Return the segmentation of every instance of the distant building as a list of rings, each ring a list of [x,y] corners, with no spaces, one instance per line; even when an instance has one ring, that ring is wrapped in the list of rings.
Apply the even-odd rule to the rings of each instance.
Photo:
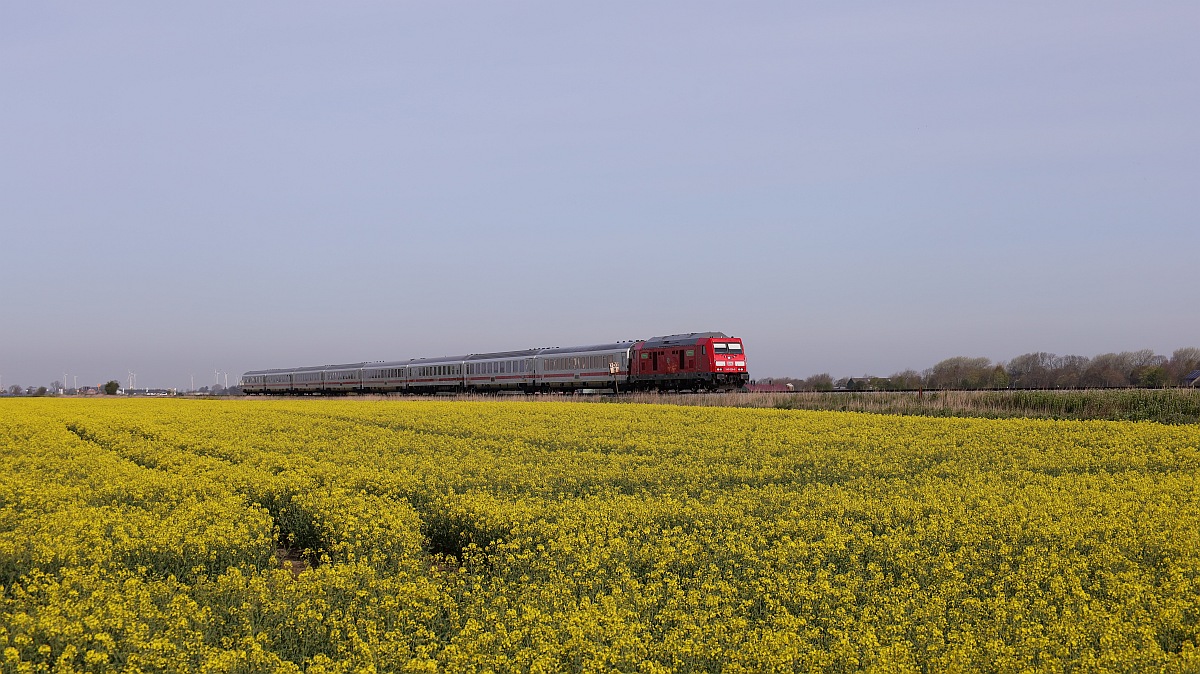
[[[170,395],[174,395],[174,389],[152,388],[146,388],[144,389],[127,389],[123,391],[124,394],[132,396],[153,397],[161,397]]]
[[[1200,381],[1200,370],[1195,370],[1186,375],[1183,381],[1184,385],[1190,387],[1196,387]]]
[[[851,391],[858,390],[864,391],[873,390],[886,390],[891,384],[890,378],[870,376],[848,378],[845,382],[844,388]]]

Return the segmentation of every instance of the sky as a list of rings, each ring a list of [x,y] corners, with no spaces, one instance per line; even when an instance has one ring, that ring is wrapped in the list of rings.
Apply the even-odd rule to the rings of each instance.
[[[1004,360],[1032,351],[1079,354],[1200,346],[1200,188],[1200,6],[1193,2],[720,2],[463,2],[5,3],[0,14],[0,384],[46,385],[66,374],[84,385],[136,375],[138,387],[189,387],[252,369],[586,344],[713,329],[744,338],[752,377],[886,374],[960,355]]]

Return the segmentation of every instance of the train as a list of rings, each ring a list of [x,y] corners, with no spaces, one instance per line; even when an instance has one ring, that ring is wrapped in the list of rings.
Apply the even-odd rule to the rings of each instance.
[[[585,346],[540,348],[459,356],[247,371],[238,383],[244,394],[271,395],[398,393],[421,394],[446,393],[540,393],[612,390],[617,393],[636,391],[731,391],[745,386],[749,379],[742,339],[719,332],[699,332]]]

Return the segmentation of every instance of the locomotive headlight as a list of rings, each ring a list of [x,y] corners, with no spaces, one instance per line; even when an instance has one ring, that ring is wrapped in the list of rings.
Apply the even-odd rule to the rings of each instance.
[[[725,361],[715,361],[715,365],[718,367],[723,367],[727,364],[726,363]]]

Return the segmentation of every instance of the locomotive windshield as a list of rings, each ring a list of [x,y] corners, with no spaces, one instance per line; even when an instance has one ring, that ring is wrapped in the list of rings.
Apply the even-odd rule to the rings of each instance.
[[[713,343],[714,353],[718,354],[741,353],[742,349],[742,345],[739,343]]]

